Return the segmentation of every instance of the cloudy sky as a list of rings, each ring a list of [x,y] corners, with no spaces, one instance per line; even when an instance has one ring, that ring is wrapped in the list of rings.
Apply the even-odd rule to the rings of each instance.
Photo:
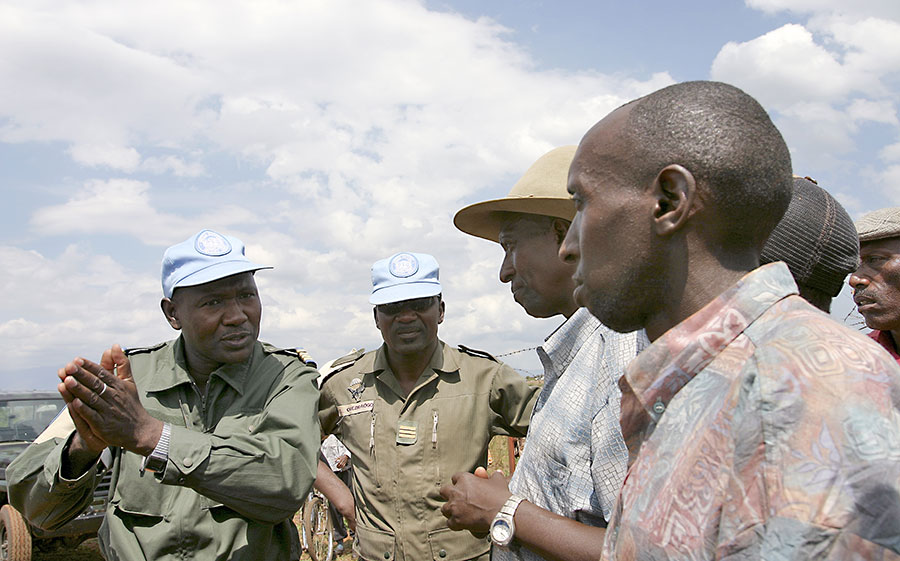
[[[707,0],[666,1],[401,0],[73,2],[24,0],[0,2],[0,180],[4,209],[0,232],[2,304],[0,310],[0,388],[53,388],[56,368],[77,354],[95,358],[109,344],[145,345],[175,337],[159,310],[159,262],[164,248],[208,227],[243,238],[251,259],[276,266],[257,275],[264,306],[262,338],[280,346],[304,346],[322,363],[355,347],[375,348],[380,342],[367,302],[371,262],[401,250],[433,253],[441,264],[447,312],[442,338],[500,354],[533,347],[560,321],[528,318],[497,279],[500,248],[454,230],[451,216],[465,204],[503,195],[531,162],[554,146],[576,143],[591,125],[622,103],[679,80],[712,79],[733,83],[756,97],[769,110],[791,148],[796,173],[813,176],[854,215],[900,202],[900,4],[895,0]],[[507,358],[522,371],[536,372],[540,367],[531,350]],[[836,311],[843,318],[851,308],[845,298]]]

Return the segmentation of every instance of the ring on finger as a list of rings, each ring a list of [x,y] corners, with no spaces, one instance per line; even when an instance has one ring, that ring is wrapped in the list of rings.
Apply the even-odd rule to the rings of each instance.
[[[102,396],[106,390],[107,390],[108,386],[105,382],[101,382],[103,385],[102,389],[97,393],[98,396]]]

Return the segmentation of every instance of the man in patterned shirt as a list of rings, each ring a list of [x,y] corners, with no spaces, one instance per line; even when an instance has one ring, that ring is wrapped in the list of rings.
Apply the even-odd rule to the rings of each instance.
[[[729,85],[712,82],[690,82],[667,87],[623,106],[600,121],[584,137],[571,164],[568,187],[578,209],[560,254],[577,265],[575,298],[609,327],[624,332],[645,326],[652,344],[627,367],[622,380],[621,426],[629,454],[629,468],[606,535],[601,557],[608,560],[740,559],[895,559],[900,552],[900,427],[900,368],[866,336],[840,325],[799,297],[787,266],[779,262],[757,268],[761,248],[788,205],[791,194],[791,165],[788,147],[762,107],[752,97]]]
[[[619,391],[616,383],[628,362],[648,343],[643,331],[622,335],[607,328],[574,301],[573,265],[559,259],[558,252],[576,210],[565,188],[568,172],[576,146],[552,149],[531,166],[506,197],[474,204],[457,212],[454,222],[461,231],[499,243],[505,251],[499,274],[501,282],[510,284],[514,299],[533,317],[565,316],[566,321],[549,336],[537,351],[545,369],[544,385],[536,403],[529,428],[527,446],[510,482],[497,472],[488,479],[467,473],[457,474],[454,486],[446,486],[443,493],[450,501],[443,507],[451,528],[485,532],[505,504],[509,505],[514,540],[505,547],[495,534],[492,560],[595,559],[627,465],[627,453],[619,426]]]

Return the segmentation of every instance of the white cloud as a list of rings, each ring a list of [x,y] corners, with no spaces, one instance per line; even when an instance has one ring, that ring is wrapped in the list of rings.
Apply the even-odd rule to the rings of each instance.
[[[75,144],[68,150],[74,162],[90,167],[106,166],[110,168],[127,172],[131,172],[136,170],[141,161],[140,153],[133,147],[118,146],[110,144]]]
[[[367,303],[371,262],[403,248],[433,253],[441,263],[449,314],[440,331],[446,339],[499,353],[534,346],[558,321],[528,319],[496,277],[500,256],[495,246],[457,233],[450,220],[457,209],[482,197],[502,195],[535,158],[556,145],[576,143],[589,126],[619,104],[673,82],[665,71],[648,76],[539,69],[506,29],[491,20],[434,12],[410,0],[219,3],[154,2],[130,4],[93,0],[78,3],[38,0],[0,4],[0,142],[62,145],[77,172],[47,180],[45,203],[27,218],[24,240],[3,249],[23,273],[14,275],[7,294],[38,293],[0,315],[2,333],[42,331],[45,341],[60,341],[69,356],[118,341],[149,344],[172,334],[158,313],[158,260],[164,248],[207,226],[242,238],[252,259],[277,267],[257,275],[264,302],[263,337],[277,344],[307,346],[321,362],[352,347],[372,346],[380,341]],[[726,45],[713,65],[713,74],[745,87],[777,112],[780,126],[811,138],[809,145],[792,141],[792,148],[829,155],[851,151],[854,137],[867,122],[896,127],[895,102],[890,95],[890,64],[879,66],[872,53],[891,45],[890,26],[857,20],[784,27],[751,41]],[[24,335],[0,344],[24,363],[44,359]],[[57,256],[59,239],[81,242]],[[145,266],[132,257],[150,255]]]
[[[900,123],[897,116],[897,80],[900,70],[900,3],[873,0],[849,3],[835,0],[747,0],[747,5],[769,13],[788,12],[807,16],[806,22],[788,24],[746,42],[730,42],[723,46],[712,64],[711,77],[734,83],[759,99],[773,117],[789,144],[796,169],[836,184],[854,185],[858,194],[881,192],[896,197],[898,192],[885,191],[876,162],[865,163],[868,154],[892,154],[888,143],[900,136]],[[883,206],[883,199],[876,204]]]
[[[757,38],[743,43],[728,42],[719,52],[712,64],[711,75],[714,79],[736,84],[746,89],[767,107],[783,108],[799,102],[828,101],[845,97],[852,89],[865,86],[863,77],[842,66],[841,62],[830,52],[815,42],[812,33],[799,24],[788,24]]]
[[[6,360],[2,371],[13,371],[30,366],[48,364],[61,368],[63,362],[81,353],[93,359],[114,342],[134,346],[171,336],[172,330],[166,328],[159,307],[159,285],[156,279],[125,269],[110,256],[93,254],[84,246],[70,245],[56,258],[48,258],[36,252],[3,245],[0,249],[0,259],[4,264],[5,273],[0,280],[0,290],[13,297],[6,299],[0,316],[0,349]],[[49,369],[40,387],[54,387],[55,369]]]
[[[200,162],[186,162],[183,158],[172,155],[158,157],[148,157],[141,164],[140,169],[149,173],[160,174],[170,172],[178,177],[199,177],[207,174],[205,167]]]
[[[854,99],[847,108],[847,114],[854,122],[868,121],[898,126],[898,120],[894,102],[888,100],[872,101],[864,99]]]
[[[673,82],[665,72],[642,79],[585,72],[540,71],[508,36],[508,31],[492,21],[429,11],[418,2],[402,1],[222,4],[163,2],[125,6],[112,2],[30,2],[0,6],[0,142],[62,142],[75,163],[90,169],[93,177],[30,215],[28,233],[34,240],[91,239],[93,243],[50,258],[9,248],[36,261],[34,281],[17,276],[11,294],[29,287],[46,297],[0,316],[3,330],[44,330],[47,340],[65,339],[69,348],[101,348],[116,339],[148,344],[171,334],[158,313],[157,255],[145,266],[125,268],[110,255],[147,255],[208,226],[243,238],[252,258],[277,268],[257,275],[264,303],[263,337],[277,344],[307,346],[322,362],[353,347],[379,344],[368,303],[370,263],[401,249],[432,252],[441,263],[449,312],[441,332],[446,339],[501,352],[532,346],[551,328],[527,317],[497,280],[490,246],[470,242],[452,227],[452,213],[488,187],[498,195],[538,156],[556,145],[576,143],[587,128],[618,104]],[[117,273],[100,280],[127,294],[131,277],[143,279],[141,296],[130,299],[103,293],[85,273],[70,274],[62,291],[54,275],[74,261],[97,271],[105,264]],[[20,360],[34,359],[37,347],[14,338]],[[144,323],[108,322],[124,311],[137,309]],[[93,316],[113,327],[96,330],[81,308],[89,300]],[[240,180],[219,167],[236,167]]]
[[[881,159],[887,162],[900,162],[900,142],[898,142],[887,146],[880,151],[879,156]]]
[[[895,164],[887,167],[880,173],[878,178],[885,194],[892,200],[900,200],[900,164]],[[888,203],[882,206],[890,206]]]
[[[261,219],[244,208],[226,203],[215,204],[194,215],[158,212],[150,201],[151,185],[146,182],[128,179],[91,180],[65,203],[39,209],[31,218],[31,229],[43,235],[99,234],[106,235],[128,234],[149,245],[166,246],[186,238],[207,225],[214,225],[218,228],[228,230],[230,226],[247,223],[259,223]]]

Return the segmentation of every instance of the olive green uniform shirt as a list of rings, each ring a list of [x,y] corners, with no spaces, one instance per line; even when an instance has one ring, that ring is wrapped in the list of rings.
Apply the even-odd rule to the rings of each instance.
[[[440,342],[410,395],[405,396],[387,361],[385,347],[366,354],[350,366],[331,375],[322,385],[318,415],[325,434],[335,434],[351,452],[353,493],[356,505],[358,554],[367,561],[395,560],[404,561],[460,561],[488,555],[490,541],[476,538],[466,531],[450,531],[440,510],[443,502],[438,490],[458,471],[472,472],[477,466],[486,466],[488,442],[495,435],[525,436],[538,388],[528,386],[524,378],[508,366],[474,351],[462,352]]]
[[[203,397],[188,376],[183,351],[183,338],[156,347],[128,352],[142,404],[153,417],[173,425],[168,460],[161,482],[150,472],[140,473],[143,456],[117,449],[114,462],[110,500],[99,536],[102,553],[108,561],[199,559],[204,560],[297,560],[300,554],[297,531],[290,519],[302,504],[314,480],[320,439],[316,416],[316,371],[302,363],[295,353],[257,343],[248,362],[224,365],[211,374]],[[29,447],[7,470],[10,502],[38,527],[55,528],[76,516],[90,501],[101,474],[94,468],[73,482],[60,478],[60,463],[69,439],[55,438]]]

